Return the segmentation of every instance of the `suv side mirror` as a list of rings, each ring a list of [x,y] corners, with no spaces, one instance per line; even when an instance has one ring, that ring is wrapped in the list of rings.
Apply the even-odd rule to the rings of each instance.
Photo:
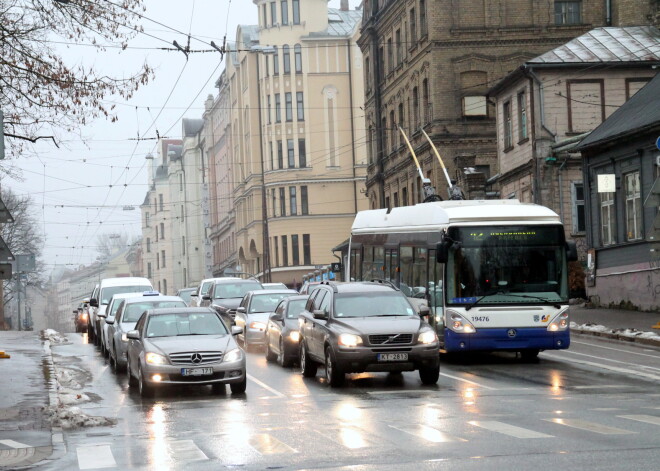
[[[96,315],[100,318],[105,318],[107,317],[107,313],[99,313]]]
[[[315,310],[313,311],[313,315],[314,319],[325,320],[329,317],[325,311],[326,310],[322,310],[318,309],[320,310]]]
[[[127,338],[130,339],[139,340],[139,331],[137,330],[132,330],[127,332]]]
[[[419,315],[422,317],[428,316],[430,314],[430,310],[429,306],[425,305],[421,305],[419,308]]]
[[[192,297],[196,297],[198,296],[198,292],[197,291],[193,291],[195,292],[192,292],[190,296]]]
[[[202,299],[205,300],[210,301],[212,299],[211,296],[207,295],[202,296]]]
[[[243,328],[238,326],[235,326],[235,325],[231,327],[231,334],[234,336],[241,334],[243,332]]]
[[[98,300],[96,298],[92,298],[89,303],[91,307],[98,307]]]
[[[246,308],[242,306],[236,308],[235,312],[240,313],[244,313],[246,312]]]
[[[112,325],[115,324],[115,319],[113,318],[106,318],[105,322],[108,324]]]

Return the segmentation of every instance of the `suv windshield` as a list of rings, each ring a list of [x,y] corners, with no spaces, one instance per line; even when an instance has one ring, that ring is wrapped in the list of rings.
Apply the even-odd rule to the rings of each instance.
[[[186,307],[186,303],[179,301],[142,301],[138,303],[132,303],[126,306],[124,310],[124,314],[121,319],[122,322],[137,322],[143,312],[152,309],[171,307]]]
[[[153,287],[149,285],[133,285],[129,286],[119,286],[107,287],[101,290],[101,304],[108,304],[110,299],[116,294],[127,293],[141,293],[145,291],[152,291]]]
[[[342,293],[335,294],[335,317],[365,317],[388,316],[411,316],[415,315],[414,310],[403,294],[397,291],[388,292],[384,291],[376,291],[378,292]]]
[[[235,298],[241,298],[249,291],[262,289],[261,283],[254,281],[237,281],[235,282],[216,283],[214,290],[214,299]]]

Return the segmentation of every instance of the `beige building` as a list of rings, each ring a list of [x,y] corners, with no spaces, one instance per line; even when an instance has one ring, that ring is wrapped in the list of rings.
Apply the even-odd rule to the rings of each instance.
[[[241,271],[255,274],[263,280],[281,281],[293,286],[301,283],[303,274],[335,260],[330,250],[347,238],[356,212],[367,207],[364,184],[366,169],[366,137],[364,131],[362,54],[356,43],[361,13],[349,10],[345,1],[340,9],[328,9],[327,0],[281,1],[253,0],[258,12],[259,26],[240,26],[226,66],[231,110],[230,125],[235,217],[235,250]]]
[[[597,28],[565,44],[526,62],[488,92],[497,104],[497,132],[499,171],[498,181],[502,198],[514,198],[547,206],[559,213],[565,226],[567,237],[577,241],[582,260],[586,259],[586,223],[582,160],[579,152],[572,150],[585,135],[597,127],[635,93],[653,78],[660,63],[660,33],[655,27]]]
[[[428,142],[420,130],[425,129],[439,150],[452,178],[458,180],[469,198],[484,197],[484,184],[498,173],[495,110],[486,97],[487,90],[525,61],[563,44],[596,27],[610,25],[622,26],[646,24],[655,11],[655,2],[636,0],[584,0],[578,1],[494,0],[364,0],[362,29],[359,44],[364,55],[366,92],[365,107],[369,161],[367,187],[371,207],[390,207],[420,202],[421,182],[398,128],[404,129],[421,161],[424,176],[430,178],[443,198],[447,197],[445,178]],[[474,169],[467,179],[464,170],[467,166]]]

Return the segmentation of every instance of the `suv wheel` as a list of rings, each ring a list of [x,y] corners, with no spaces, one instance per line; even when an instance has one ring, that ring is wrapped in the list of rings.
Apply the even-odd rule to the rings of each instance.
[[[331,387],[338,387],[342,385],[345,379],[345,375],[339,368],[337,364],[335,359],[334,354],[330,346],[327,346],[325,352],[325,371],[326,379],[328,383]]]
[[[126,365],[128,377],[128,381],[129,385],[133,387],[137,385],[137,381],[135,377],[133,376],[130,361],[127,360],[127,365]]]
[[[431,385],[436,384],[439,378],[440,372],[439,365],[434,367],[421,367],[419,370],[419,374],[421,382],[425,385]]]
[[[312,361],[309,357],[307,349],[304,341],[302,341],[300,349],[300,363],[301,371],[304,377],[314,377],[317,372],[318,365]]]

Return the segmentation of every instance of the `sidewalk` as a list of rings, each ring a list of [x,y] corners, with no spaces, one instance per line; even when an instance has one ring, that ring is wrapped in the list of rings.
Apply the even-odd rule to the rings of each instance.
[[[53,431],[44,409],[50,405],[52,388],[54,384],[50,351],[43,343],[38,332],[0,331],[0,349],[11,355],[10,359],[0,359],[0,469],[7,467],[14,469],[34,464],[47,458],[53,453]]]
[[[593,335],[620,340],[630,341],[660,347],[660,329],[652,327],[660,324],[660,312],[644,312],[620,309],[598,308],[589,308],[582,304],[571,305],[569,310],[571,326],[571,332],[575,333]]]

